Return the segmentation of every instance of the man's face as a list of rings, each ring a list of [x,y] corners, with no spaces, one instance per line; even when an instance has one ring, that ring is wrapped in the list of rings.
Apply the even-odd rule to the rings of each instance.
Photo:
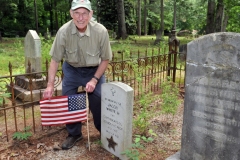
[[[75,24],[80,32],[85,32],[85,31],[87,27],[88,22],[90,21],[92,17],[93,11],[90,11],[84,8],[77,8],[79,9],[71,10],[70,11],[71,17],[72,17]]]

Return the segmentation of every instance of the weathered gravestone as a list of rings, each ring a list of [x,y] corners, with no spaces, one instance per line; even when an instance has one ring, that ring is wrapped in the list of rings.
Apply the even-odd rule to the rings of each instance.
[[[120,154],[124,151],[131,148],[132,140],[132,127],[133,105],[133,89],[129,86],[123,83],[119,82],[109,82],[111,83],[106,83],[102,85],[102,98],[101,102],[102,106],[101,114],[102,118],[101,123],[101,140],[103,148],[110,152],[121,159],[127,159],[127,156]]]
[[[32,30],[29,30],[26,36],[24,41],[25,57],[25,72],[27,73],[36,72],[40,72],[42,71],[41,64],[41,40],[36,31]],[[29,68],[29,61],[31,64],[31,68]]]
[[[40,100],[41,96],[40,95],[41,90],[45,89],[47,85],[46,78],[47,77],[42,77],[42,74],[38,72],[42,72],[41,57],[41,40],[36,31],[30,29],[26,35],[24,42],[25,58],[25,71],[26,73],[30,73],[37,72],[36,74],[32,74],[25,76],[22,75],[15,78],[14,93],[15,96],[23,101],[36,101]],[[59,94],[60,92],[61,94],[61,86],[60,84],[57,88]],[[9,86],[9,90],[12,91],[11,86]]]
[[[240,78],[240,34],[236,33],[223,33],[216,33],[203,36],[189,43],[187,47],[188,55],[187,53],[186,72],[185,93],[184,112],[181,149],[180,156],[181,160],[240,160]]]

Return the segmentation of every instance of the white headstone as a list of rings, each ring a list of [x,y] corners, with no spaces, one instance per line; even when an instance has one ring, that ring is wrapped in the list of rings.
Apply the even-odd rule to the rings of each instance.
[[[110,152],[116,156],[121,159],[127,159],[126,155],[121,154],[122,152],[127,150],[127,149],[131,148],[132,140],[132,129],[133,107],[133,89],[129,86],[123,83],[119,82],[111,82],[109,83],[102,84],[102,98],[101,102],[102,106],[101,113],[102,118],[101,121],[101,140],[103,148]]]
[[[26,73],[35,72],[40,72],[42,71],[41,66],[41,42],[40,38],[37,33],[37,32],[33,30],[29,30],[26,36],[24,41],[25,59],[25,71]],[[30,61],[31,65],[31,71],[29,70],[28,61]]]

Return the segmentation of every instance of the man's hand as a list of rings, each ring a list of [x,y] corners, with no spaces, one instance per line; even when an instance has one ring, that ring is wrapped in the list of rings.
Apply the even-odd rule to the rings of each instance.
[[[95,88],[98,81],[96,79],[92,78],[86,85],[86,89],[85,87],[86,92],[90,92],[89,93],[93,92]]]
[[[48,98],[49,99],[53,96],[54,90],[54,84],[48,84],[46,89],[45,89],[43,93],[43,97],[44,99]]]

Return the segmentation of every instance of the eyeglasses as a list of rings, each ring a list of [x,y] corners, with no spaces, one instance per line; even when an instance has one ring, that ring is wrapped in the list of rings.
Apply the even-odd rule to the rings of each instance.
[[[81,17],[85,19],[88,18],[89,14],[89,12],[80,13],[78,12],[73,12],[74,16],[78,18]]]

